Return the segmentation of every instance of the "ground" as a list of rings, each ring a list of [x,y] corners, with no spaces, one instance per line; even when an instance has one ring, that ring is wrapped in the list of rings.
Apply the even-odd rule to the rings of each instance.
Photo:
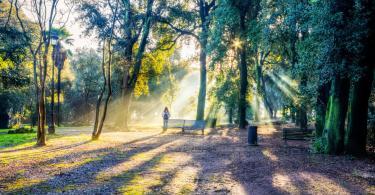
[[[309,147],[310,143],[306,141],[290,141],[286,143],[281,139],[280,126],[264,125],[259,128],[259,146],[248,146],[246,142],[247,133],[234,128],[220,128],[206,131],[204,136],[198,132],[182,134],[177,130],[169,130],[163,133],[157,128],[136,128],[132,131],[126,132],[110,132],[106,129],[99,141],[90,141],[90,128],[58,128],[58,135],[50,138],[46,147],[38,148],[31,142],[0,148],[0,194],[43,194],[47,193],[92,194],[122,193],[127,194],[375,194],[375,167],[373,158],[357,158],[345,156],[331,156],[311,153]]]

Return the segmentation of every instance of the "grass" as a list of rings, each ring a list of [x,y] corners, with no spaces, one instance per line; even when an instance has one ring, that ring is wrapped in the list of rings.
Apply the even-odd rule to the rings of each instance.
[[[12,129],[0,129],[0,133],[6,133],[10,130]]]
[[[0,129],[0,148],[15,146],[27,143],[32,142],[36,140],[36,133],[15,134],[8,134],[9,129],[10,130],[14,130],[14,128],[10,128],[6,129]],[[27,128],[31,128],[31,126],[27,124],[26,123],[23,127]],[[48,135],[50,139],[51,138],[53,138],[56,136],[52,135],[53,136]],[[36,131],[36,127],[33,127],[34,131]],[[47,126],[46,129],[48,128]]]
[[[25,134],[0,134],[0,148],[8,147],[22,144],[34,141],[36,137],[36,133],[29,133]]]

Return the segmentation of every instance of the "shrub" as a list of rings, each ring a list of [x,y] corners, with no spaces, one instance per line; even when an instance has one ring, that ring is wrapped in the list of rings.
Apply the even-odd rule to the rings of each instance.
[[[317,139],[313,142],[312,147],[312,152],[315,153],[326,153],[327,149],[326,148],[327,142],[325,137],[321,137],[319,138],[315,138]]]
[[[21,134],[30,133],[34,133],[34,130],[30,128],[31,129],[23,127],[21,128],[19,128],[14,130],[10,130],[9,129],[8,134]]]

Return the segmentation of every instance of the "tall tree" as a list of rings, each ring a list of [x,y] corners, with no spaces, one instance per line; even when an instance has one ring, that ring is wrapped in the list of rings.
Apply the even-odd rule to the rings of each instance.
[[[175,42],[179,38],[183,36],[190,36],[196,39],[200,47],[199,59],[200,65],[200,84],[199,88],[197,109],[196,116],[196,120],[204,120],[205,114],[206,97],[207,85],[207,48],[209,36],[209,30],[212,18],[212,13],[216,6],[216,0],[206,1],[208,0],[193,0],[195,1],[178,2],[174,5],[170,6],[169,13],[169,17],[159,17],[159,22],[165,23],[173,30],[177,33]]]
[[[119,3],[117,21],[118,25],[113,37],[115,43],[114,47],[122,51],[119,55],[123,58],[123,63],[121,84],[121,88],[123,112],[123,117],[119,125],[126,129],[128,128],[129,113],[129,109],[131,101],[141,68],[143,58],[152,26],[154,22],[154,14],[156,14],[160,11],[158,7],[153,11],[154,0],[148,0],[141,3],[137,3],[129,0],[121,0]],[[108,22],[111,21],[111,15],[106,14],[108,10],[114,9],[110,2],[105,1],[101,1],[95,4],[88,2],[84,2],[80,8],[82,11],[82,19],[88,23],[87,29],[88,33],[94,29],[97,31],[99,37],[106,37],[108,33],[104,29],[108,28]]]
[[[238,115],[239,117],[239,129],[245,128],[247,123],[246,120],[246,110],[248,106],[246,98],[247,98],[248,82],[248,52],[247,48],[249,44],[247,36],[247,32],[251,27],[251,23],[255,21],[258,15],[259,9],[259,1],[232,1],[231,5],[237,10],[239,19],[239,29],[238,27],[239,38],[241,45],[238,52],[239,58],[240,81],[239,88]],[[253,55],[253,53],[250,54]]]
[[[124,112],[125,116],[124,120],[124,128],[127,129],[128,128],[129,112],[130,103],[139,75],[141,68],[143,56],[147,45],[150,32],[152,25],[152,19],[153,21],[152,13],[154,0],[147,0],[146,10],[146,14],[143,18],[143,24],[137,33],[133,33],[136,29],[131,28],[134,24],[133,11],[130,1],[126,0],[123,1],[125,8],[125,20],[124,25],[126,35],[125,38],[126,41],[125,46],[125,59],[128,65],[126,66],[123,81],[122,89],[124,108]],[[133,60],[133,52],[134,46],[138,40],[138,37],[140,37],[139,43],[139,47],[136,52]],[[130,72],[130,68],[133,68],[132,72]]]
[[[51,31],[57,15],[58,11],[58,0],[32,0],[30,3],[31,12],[36,19],[35,23],[37,36],[35,44],[29,44],[29,49],[33,59],[33,63],[34,79],[36,90],[36,94],[38,101],[38,119],[37,142],[37,146],[44,146],[46,143],[46,132],[45,128],[46,120],[45,97],[45,86],[47,75],[47,70],[49,62],[49,54],[51,39]],[[28,36],[29,30],[25,24],[25,22],[21,16],[21,5],[26,5],[16,0],[15,5],[17,16],[19,22],[24,35],[25,40],[32,40],[32,37]]]
[[[110,27],[109,30],[110,32],[107,40],[107,37],[104,37],[103,46],[103,54],[102,59],[103,57],[102,67],[104,83],[104,85],[101,92],[97,103],[96,110],[94,125],[94,129],[92,135],[92,140],[96,140],[100,137],[104,124],[107,114],[108,104],[112,95],[111,76],[111,67],[113,54],[112,51],[112,43],[114,35],[115,27],[115,25],[117,21],[119,4],[119,0],[117,0],[116,3],[115,7],[110,10],[114,10],[111,22],[112,22]],[[108,88],[107,91],[107,96],[104,103],[104,106],[100,121],[99,120],[101,101],[106,87]],[[106,43],[105,45],[106,40],[107,42],[108,60],[106,60]],[[105,72],[105,63],[107,66],[107,75]]]
[[[327,142],[327,152],[333,154],[339,154],[344,152],[345,123],[348,104],[349,89],[350,85],[347,73],[348,66],[351,60],[350,58],[350,53],[347,49],[348,42],[345,41],[349,35],[348,27],[353,15],[354,1],[330,1],[327,3],[332,14],[340,17],[332,19],[331,27],[334,32],[333,35],[333,43],[336,47],[330,51],[330,57],[333,63],[336,63],[340,69],[336,70],[333,74],[332,80],[331,91],[327,111],[326,121],[325,125]]]
[[[357,33],[353,33],[357,36],[358,44],[362,46],[356,53],[358,57],[355,64],[360,69],[358,79],[352,79],[352,88],[350,92],[350,100],[348,114],[348,123],[345,139],[345,149],[348,154],[361,155],[366,154],[367,121],[369,99],[371,92],[374,73],[375,60],[372,54],[375,49],[375,1],[370,1],[362,0],[357,2],[357,6],[355,6],[355,14],[356,18],[353,22],[357,27]]]

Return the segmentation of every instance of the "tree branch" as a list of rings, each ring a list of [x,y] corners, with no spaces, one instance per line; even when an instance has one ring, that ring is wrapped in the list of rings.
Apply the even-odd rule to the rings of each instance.
[[[181,34],[182,35],[187,35],[191,36],[195,38],[199,41],[199,36],[194,33],[191,31],[186,30],[182,29],[179,28],[174,26],[174,25],[164,18],[159,17],[157,18],[156,18],[158,22],[166,24],[172,29],[177,32]]]

